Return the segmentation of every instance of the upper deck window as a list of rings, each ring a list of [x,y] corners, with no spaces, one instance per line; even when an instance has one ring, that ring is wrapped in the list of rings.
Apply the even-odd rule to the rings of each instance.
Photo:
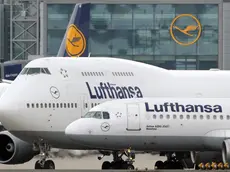
[[[51,74],[48,68],[23,68],[23,69],[20,74],[21,75],[28,75],[43,74],[47,74],[51,75]]]

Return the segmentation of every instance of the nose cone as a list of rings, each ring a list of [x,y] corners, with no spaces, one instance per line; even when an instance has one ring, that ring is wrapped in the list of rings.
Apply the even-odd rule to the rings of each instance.
[[[81,121],[83,120],[80,119],[78,120],[77,120],[68,125],[65,130],[65,134],[70,137],[71,137],[71,138],[79,135],[83,135],[85,134],[85,130],[84,126],[83,126]]]
[[[71,140],[76,141],[76,144],[80,144],[82,145],[89,146],[89,143],[91,143],[91,141],[90,139],[92,135],[92,130],[90,124],[91,123],[88,123],[86,119],[78,119],[67,126],[65,130],[65,133]]]

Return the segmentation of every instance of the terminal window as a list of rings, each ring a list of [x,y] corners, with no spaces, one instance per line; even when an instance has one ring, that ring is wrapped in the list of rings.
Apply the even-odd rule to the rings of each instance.
[[[90,4],[89,34],[87,41],[88,51],[93,56],[103,56],[123,58],[139,61],[168,69],[184,70],[189,69],[209,69],[218,67],[218,36],[219,32],[218,19],[218,4]],[[48,54],[52,55],[56,55],[74,6],[73,4],[48,4]],[[179,15],[179,18],[174,22],[173,35],[178,41],[174,40],[170,31],[170,27],[172,23]],[[200,34],[197,41],[193,42],[199,32],[197,20],[201,26]],[[177,42],[188,43],[192,43],[189,45],[182,45]],[[191,26],[189,30],[185,31],[187,26]],[[185,16],[182,14],[190,14],[190,16]]]

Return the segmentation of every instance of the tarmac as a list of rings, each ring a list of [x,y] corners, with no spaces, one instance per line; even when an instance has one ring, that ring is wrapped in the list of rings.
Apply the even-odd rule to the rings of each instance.
[[[80,158],[69,158],[71,157],[65,158],[55,158],[51,159],[55,162],[56,169],[66,169],[70,170],[73,169],[77,170],[78,169],[85,170],[89,169],[90,170],[100,170],[101,168],[101,164],[104,163],[102,162],[107,160],[111,161],[112,160],[112,156],[106,156],[101,160],[100,161],[97,159],[97,155],[90,155]],[[149,170],[153,170],[155,162],[158,160],[163,160],[167,159],[165,157],[161,157],[157,155],[145,154],[136,154],[136,158],[134,164],[135,168],[142,169],[148,168]],[[6,165],[0,164],[0,169],[34,169],[34,166],[35,162],[39,159],[35,158],[30,161],[26,163],[17,165]]]

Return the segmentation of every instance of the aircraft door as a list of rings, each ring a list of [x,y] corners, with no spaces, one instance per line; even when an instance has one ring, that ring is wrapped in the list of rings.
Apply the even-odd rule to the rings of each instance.
[[[81,95],[80,103],[81,101],[80,105],[81,111],[81,116],[84,116],[90,109],[90,104],[88,100],[88,97],[85,95]]]
[[[141,130],[140,123],[140,112],[139,105],[137,104],[127,104],[127,130],[130,131],[139,131]]]

